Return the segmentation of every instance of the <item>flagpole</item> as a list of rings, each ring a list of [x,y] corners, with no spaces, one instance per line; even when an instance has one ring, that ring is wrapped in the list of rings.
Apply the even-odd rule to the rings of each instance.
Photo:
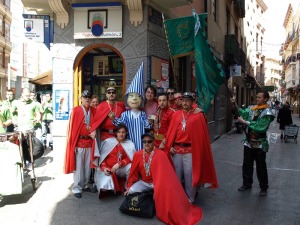
[[[165,21],[163,13],[162,14],[163,24],[165,32],[167,43],[169,51],[170,58],[171,60],[171,64],[174,77],[174,88],[178,89],[176,88],[178,88],[177,85],[177,79],[174,66],[173,59],[170,53],[171,53],[170,47],[168,39],[168,35],[166,29],[166,27],[164,21]],[[169,82],[170,84],[170,79]]]

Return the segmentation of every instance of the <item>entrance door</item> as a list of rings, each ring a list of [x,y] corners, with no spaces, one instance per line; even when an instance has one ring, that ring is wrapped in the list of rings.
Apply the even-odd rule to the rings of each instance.
[[[106,100],[106,91],[109,86],[115,87],[117,91],[117,96],[116,96],[119,101],[123,100],[124,89],[123,88],[124,83],[123,66],[123,60],[114,50],[107,47],[108,46],[102,47],[101,45],[93,48],[88,47],[89,49],[86,54],[82,57],[81,63],[82,67],[82,83],[78,85],[81,86],[83,90],[89,90],[93,94],[99,96],[100,102]]]

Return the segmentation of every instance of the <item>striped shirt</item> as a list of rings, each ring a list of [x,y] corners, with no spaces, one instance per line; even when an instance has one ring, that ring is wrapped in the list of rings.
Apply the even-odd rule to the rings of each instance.
[[[127,110],[121,114],[120,118],[116,118],[113,120],[113,124],[117,126],[118,124],[123,123],[128,127],[129,137],[129,138],[134,144],[137,150],[141,150],[143,148],[141,136],[145,133],[145,129],[150,129],[150,125],[147,118],[146,113],[140,110]]]

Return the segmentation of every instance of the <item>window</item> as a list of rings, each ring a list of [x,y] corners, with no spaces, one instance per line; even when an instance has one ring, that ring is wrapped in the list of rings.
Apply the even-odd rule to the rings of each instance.
[[[0,35],[3,36],[4,36],[3,27],[3,19],[4,18],[0,17]]]
[[[10,24],[6,23],[5,24],[5,39],[6,41],[10,41]]]
[[[10,8],[10,0],[5,0],[5,5],[9,10]]]
[[[4,49],[2,48],[0,48],[0,68],[4,68]]]

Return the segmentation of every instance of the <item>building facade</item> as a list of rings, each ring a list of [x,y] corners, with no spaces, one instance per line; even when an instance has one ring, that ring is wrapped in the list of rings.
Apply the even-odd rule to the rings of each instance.
[[[264,81],[264,85],[270,87],[274,86],[274,91],[271,91],[270,94],[270,98],[274,101],[281,101],[282,97],[281,93],[282,81],[282,65],[279,60],[271,58],[266,58],[265,61],[265,66],[264,75],[265,73]]]
[[[284,101],[289,103],[294,113],[299,113],[300,89],[300,76],[299,78],[300,70],[300,43],[299,39],[300,33],[300,6],[295,12],[290,3],[283,23],[286,33],[286,39],[283,45],[282,50],[282,56],[283,68],[285,80],[285,91],[283,97],[284,97]]]
[[[10,0],[3,0],[1,1],[0,2],[0,93],[2,97],[5,96],[7,84],[7,80],[8,76],[9,75],[14,72],[8,70],[12,70],[11,69],[9,65],[10,59],[10,53],[12,49],[12,44],[10,38],[10,32],[12,19],[11,8]]]
[[[36,1],[22,0],[27,10],[34,10],[41,15],[49,15],[54,25],[53,31],[54,37],[51,47],[53,78],[53,96],[55,107],[55,124],[57,128],[54,132],[56,136],[65,136],[65,130],[60,128],[66,126],[70,110],[79,103],[79,97],[82,90],[87,89],[100,96],[102,101],[105,97],[106,86],[114,85],[117,89],[117,96],[119,100],[123,100],[123,96],[141,63],[144,62],[144,83],[156,85],[160,91],[169,86],[173,86],[177,89],[184,91],[195,91],[195,82],[192,77],[194,56],[191,55],[170,60],[169,52],[163,24],[162,13],[166,19],[187,16],[191,16],[191,7],[195,9],[198,14],[207,12],[207,34],[208,42],[217,60],[221,63],[228,79],[230,75],[230,68],[233,66],[241,69],[240,77],[235,77],[220,87],[218,92],[212,101],[210,111],[207,113],[211,138],[212,141],[220,135],[231,129],[232,125],[231,105],[229,98],[235,90],[235,94],[241,103],[251,95],[246,89],[247,77],[251,76],[250,82],[254,82],[257,65],[255,59],[251,59],[247,54],[247,36],[244,30],[243,19],[246,13],[246,7],[245,0],[228,0],[224,1],[214,0],[204,1],[196,0],[191,3],[185,0],[171,1],[161,1],[157,0],[147,1],[138,0],[116,1],[99,1],[95,2],[82,0],[78,1],[62,0],[42,0]],[[63,102],[65,111],[58,110]],[[257,26],[253,26],[253,33],[257,33]],[[103,26],[96,28],[100,21]],[[249,88],[254,91],[255,84]],[[103,32],[102,36],[96,35]]]

